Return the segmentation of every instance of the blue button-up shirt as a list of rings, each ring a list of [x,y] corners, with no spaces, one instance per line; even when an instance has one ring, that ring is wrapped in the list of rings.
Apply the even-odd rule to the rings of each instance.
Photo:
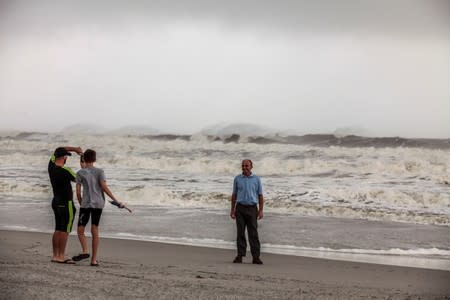
[[[261,181],[259,177],[255,175],[251,174],[250,176],[246,176],[241,174],[234,178],[233,189],[233,194],[236,194],[237,203],[248,205],[254,205],[258,204],[259,195],[263,194]]]

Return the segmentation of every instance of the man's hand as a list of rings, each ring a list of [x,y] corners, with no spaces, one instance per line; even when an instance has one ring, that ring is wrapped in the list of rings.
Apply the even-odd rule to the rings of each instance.
[[[232,209],[230,212],[230,217],[233,219],[237,218],[236,217],[236,213],[235,209]]]
[[[76,153],[80,155],[83,154],[82,148],[81,147],[77,147],[74,149]]]
[[[116,200],[114,200],[110,202],[111,204],[116,206],[121,209],[125,208],[127,210],[131,213],[132,213],[132,210],[130,209],[124,204],[123,203]]]
[[[80,155],[83,154],[82,148],[80,147],[74,147],[66,146],[68,147],[64,147],[67,151],[74,152],[75,152]]]
[[[262,219],[263,217],[263,211],[262,210],[258,210],[258,214],[257,217],[258,219]]]
[[[116,200],[114,200],[110,202],[111,204],[117,206],[119,208],[124,208],[124,205],[120,202]]]

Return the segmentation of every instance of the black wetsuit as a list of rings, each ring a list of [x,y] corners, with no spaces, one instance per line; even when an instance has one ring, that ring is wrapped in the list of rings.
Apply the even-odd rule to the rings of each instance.
[[[60,167],[55,164],[55,158],[53,155],[48,164],[48,171],[53,191],[52,209],[53,209],[55,216],[55,231],[71,232],[75,213],[76,211],[73,201],[73,192],[71,182],[75,180],[75,175],[71,169],[67,167]]]

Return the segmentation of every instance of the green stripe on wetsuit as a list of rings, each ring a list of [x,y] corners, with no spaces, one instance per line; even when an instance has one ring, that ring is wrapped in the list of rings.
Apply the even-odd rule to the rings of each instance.
[[[67,166],[63,166],[62,168],[70,173],[73,177],[74,178],[76,178],[76,174],[68,167]]]
[[[76,173],[72,171],[72,169],[66,166],[63,166],[62,168],[67,171],[75,178],[76,178]],[[54,154],[53,154],[50,159],[54,164],[56,160],[56,158]]]
[[[73,206],[73,201],[68,201],[69,218],[69,220],[67,226],[67,232],[69,232],[69,234],[72,230],[73,221],[74,217]]]

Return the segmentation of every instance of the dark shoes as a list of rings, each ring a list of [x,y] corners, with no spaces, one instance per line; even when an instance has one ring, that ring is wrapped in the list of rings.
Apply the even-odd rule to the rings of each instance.
[[[84,253],[77,255],[72,257],[72,260],[75,261],[81,261],[81,260],[89,258],[91,256],[88,254],[82,254]]]
[[[242,256],[238,255],[238,257],[237,255],[233,261],[233,263],[242,263]]]
[[[254,257],[252,261],[253,264],[257,264],[261,265],[263,264],[262,260],[258,257]]]
[[[252,261],[253,264],[257,264],[261,265],[263,264],[262,260],[258,257],[254,257]],[[242,261],[242,256],[238,255],[238,257],[237,255],[233,261],[233,263],[242,263],[243,259]]]

